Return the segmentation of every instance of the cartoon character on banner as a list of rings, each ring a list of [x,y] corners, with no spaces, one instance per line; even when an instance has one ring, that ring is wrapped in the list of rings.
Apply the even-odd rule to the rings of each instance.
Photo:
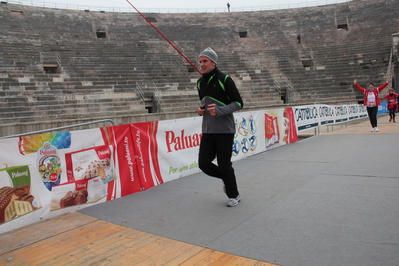
[[[248,143],[248,139],[246,138],[244,138],[241,143],[242,144],[242,148],[241,149],[244,154],[246,154],[249,150]]]
[[[233,144],[232,151],[232,155],[234,156],[238,156],[240,152],[241,147],[241,143],[236,139],[234,139]]]
[[[249,140],[250,150],[253,151],[256,149],[257,145],[257,139],[255,135],[254,135],[250,137]]]
[[[250,126],[250,134],[254,135],[256,133],[257,129],[256,123],[253,117],[252,116],[251,114],[249,121],[250,120],[249,122]]]
[[[238,130],[239,134],[243,136],[247,136],[248,135],[247,122],[244,116],[243,118],[242,116],[242,120],[239,125]]]
[[[61,161],[58,155],[58,149],[52,145],[48,142],[45,142],[41,148],[37,152],[37,165],[39,173],[44,184],[49,191],[51,191],[53,186],[56,186],[60,184],[61,176]]]
[[[59,185],[61,181],[61,161],[58,152],[61,149],[66,149],[71,147],[71,132],[59,132],[57,133],[49,133],[37,135],[25,136],[19,137],[18,147],[21,155],[37,154],[36,166],[43,182],[43,183],[50,192],[53,187]]]
[[[253,151],[255,150],[257,146],[257,142],[256,137],[255,135],[257,131],[257,127],[256,122],[253,117],[251,114],[248,119],[249,121],[248,123],[246,117],[242,117],[242,120],[239,124],[236,118],[236,123],[235,123],[237,128],[235,136],[235,139],[233,143],[233,156],[236,156],[241,152],[245,154],[249,151]],[[244,137],[241,141],[237,139],[239,135]],[[248,139],[248,135],[253,135],[251,136]]]

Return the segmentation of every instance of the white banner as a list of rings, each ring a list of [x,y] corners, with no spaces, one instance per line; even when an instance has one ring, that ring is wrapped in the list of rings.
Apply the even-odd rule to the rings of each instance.
[[[202,116],[174,120],[158,121],[129,124],[110,127],[76,131],[43,134],[16,138],[0,139],[0,223],[0,233],[15,229],[45,219],[82,208],[148,189],[157,185],[200,172],[198,165],[198,155],[201,136]],[[285,108],[235,113],[236,132],[232,149],[232,160],[236,161],[273,148],[298,141],[298,131],[325,125],[340,123],[366,117],[366,108],[362,105],[325,105],[318,104]],[[386,111],[386,105],[382,104],[382,112]]]
[[[201,129],[202,117],[195,117],[189,118],[174,120],[159,121],[157,134],[158,154],[160,169],[164,182],[166,182],[199,172],[198,163],[198,155],[200,142],[202,134]]]
[[[77,188],[75,183],[67,185],[69,182],[66,174],[68,170],[64,155],[68,152],[104,144],[99,128],[69,132],[51,133],[17,138],[13,138],[0,140],[0,187],[1,191],[0,196],[12,195],[13,200],[9,201],[8,206],[0,210],[1,220],[0,233],[15,229],[39,221],[44,217],[55,216],[75,210],[81,206],[72,206],[66,209],[60,208],[60,200],[65,197],[68,192],[73,193],[81,189]],[[86,196],[83,200],[88,201]],[[62,187],[65,187],[61,194]],[[93,189],[88,187],[84,189]],[[58,204],[58,208],[54,206]]]
[[[317,104],[313,105],[310,105],[294,107],[293,108],[298,131],[300,131],[325,125],[342,123],[361,118],[367,117],[366,107],[360,104],[344,105],[328,105]]]
[[[254,111],[250,112],[238,112],[234,114],[234,116],[236,127],[236,132],[232,149],[233,162],[247,157],[264,151],[265,143],[264,133],[265,131],[265,125],[263,116],[263,111]]]

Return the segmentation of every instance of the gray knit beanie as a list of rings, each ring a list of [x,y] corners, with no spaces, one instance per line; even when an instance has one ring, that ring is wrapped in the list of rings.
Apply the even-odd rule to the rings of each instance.
[[[209,47],[207,48],[203,51],[200,53],[199,57],[204,56],[208,58],[215,63],[217,63],[218,59],[218,57],[216,53],[212,48]]]

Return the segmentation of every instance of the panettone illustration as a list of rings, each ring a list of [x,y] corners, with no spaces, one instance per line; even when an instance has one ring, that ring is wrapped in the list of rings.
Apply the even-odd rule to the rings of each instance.
[[[83,190],[73,191],[75,192],[69,191],[68,191],[66,195],[60,200],[60,207],[62,208],[86,203],[87,201],[88,193],[87,189],[81,189]]]
[[[105,169],[107,169],[110,165],[110,161],[107,157],[107,159],[99,160],[95,160],[90,163],[87,167],[85,172],[83,174],[80,179],[89,179],[94,177],[99,176],[103,179],[106,179],[106,173]],[[81,167],[79,169],[75,169],[76,171],[83,170]]]
[[[30,193],[30,187],[27,185],[22,185],[15,188],[7,186],[0,188],[0,223],[6,222],[12,219],[16,216],[20,216],[30,212],[36,208],[32,204],[34,197]]]
[[[97,169],[97,173],[99,177],[103,180],[105,180],[107,178],[106,173],[106,172],[103,168],[99,167]]]

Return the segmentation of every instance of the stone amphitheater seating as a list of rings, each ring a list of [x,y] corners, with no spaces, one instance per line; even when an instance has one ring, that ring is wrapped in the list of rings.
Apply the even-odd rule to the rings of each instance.
[[[8,135],[102,119],[113,119],[117,124],[174,118],[196,115],[195,108],[199,102],[195,86],[199,74],[142,18],[137,14],[52,9],[19,5],[2,2],[0,6],[0,21],[2,29],[0,35],[0,136]],[[198,53],[210,45],[219,55],[219,68],[235,80],[244,100],[246,110],[264,109],[269,107],[318,103],[356,103],[362,98],[352,85],[355,77],[362,86],[371,81],[377,84],[385,82],[392,45],[392,34],[396,33],[398,0],[382,1],[373,0],[361,1],[355,0],[346,3],[306,8],[250,12],[222,13],[168,14],[159,13],[145,14],[162,33],[194,63]],[[297,34],[302,36],[301,43],[297,43]]]

